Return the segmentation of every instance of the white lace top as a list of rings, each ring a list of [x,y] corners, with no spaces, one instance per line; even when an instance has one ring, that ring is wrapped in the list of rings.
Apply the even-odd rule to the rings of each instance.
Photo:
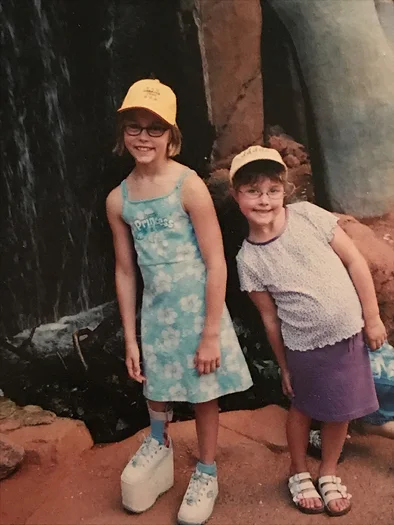
[[[281,322],[282,334],[285,345],[292,350],[306,351],[330,345],[352,336],[361,331],[364,324],[359,298],[345,266],[330,245],[338,219],[331,213],[308,202],[298,202],[287,206],[287,220],[285,228],[281,235],[265,243],[255,243],[245,240],[237,256],[237,261],[241,290],[248,291],[268,291],[274,299]]]

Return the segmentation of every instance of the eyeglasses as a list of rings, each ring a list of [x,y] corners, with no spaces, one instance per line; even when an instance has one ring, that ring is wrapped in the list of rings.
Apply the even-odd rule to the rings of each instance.
[[[259,198],[263,195],[265,194],[270,200],[274,200],[282,198],[285,194],[283,189],[281,188],[272,188],[270,189],[266,192],[261,191],[256,188],[249,188],[246,190],[238,190],[240,194],[241,192],[247,199],[254,200],[255,200]]]
[[[159,124],[153,124],[149,126],[145,127],[141,126],[137,124],[131,124],[124,126],[124,130],[127,135],[133,136],[137,136],[141,134],[143,130],[147,130],[146,131],[150,137],[161,137],[169,128],[163,126]]]

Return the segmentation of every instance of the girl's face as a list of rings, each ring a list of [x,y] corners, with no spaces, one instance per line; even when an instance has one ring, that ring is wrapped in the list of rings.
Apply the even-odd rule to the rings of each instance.
[[[256,183],[243,185],[237,190],[233,190],[233,195],[238,204],[241,211],[253,228],[266,227],[272,225],[281,212],[284,206],[284,186],[281,182],[262,176]]]
[[[170,126],[158,117],[149,111],[144,109],[135,109],[125,118],[124,125],[124,143],[126,148],[138,164],[149,164],[154,161],[167,159],[167,147],[170,140]]]

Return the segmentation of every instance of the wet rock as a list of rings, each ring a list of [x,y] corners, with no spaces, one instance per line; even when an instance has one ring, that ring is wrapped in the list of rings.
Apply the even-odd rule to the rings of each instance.
[[[15,443],[3,436],[0,436],[0,480],[8,476],[14,472],[22,462],[25,454],[23,447]]]

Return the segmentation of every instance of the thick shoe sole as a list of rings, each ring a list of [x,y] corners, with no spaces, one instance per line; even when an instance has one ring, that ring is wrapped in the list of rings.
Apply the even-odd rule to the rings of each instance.
[[[141,480],[135,484],[128,483],[122,480],[121,481],[122,506],[128,511],[132,513],[141,513],[152,507],[160,495],[169,490],[174,484],[174,475],[173,452],[171,452],[159,465],[150,478],[142,482]]]
[[[191,518],[189,519],[182,518],[178,516],[177,519],[177,524],[180,525],[203,525],[207,523],[212,516],[215,505],[217,501],[218,495],[217,493],[211,511],[207,517],[201,521],[196,520]]]

